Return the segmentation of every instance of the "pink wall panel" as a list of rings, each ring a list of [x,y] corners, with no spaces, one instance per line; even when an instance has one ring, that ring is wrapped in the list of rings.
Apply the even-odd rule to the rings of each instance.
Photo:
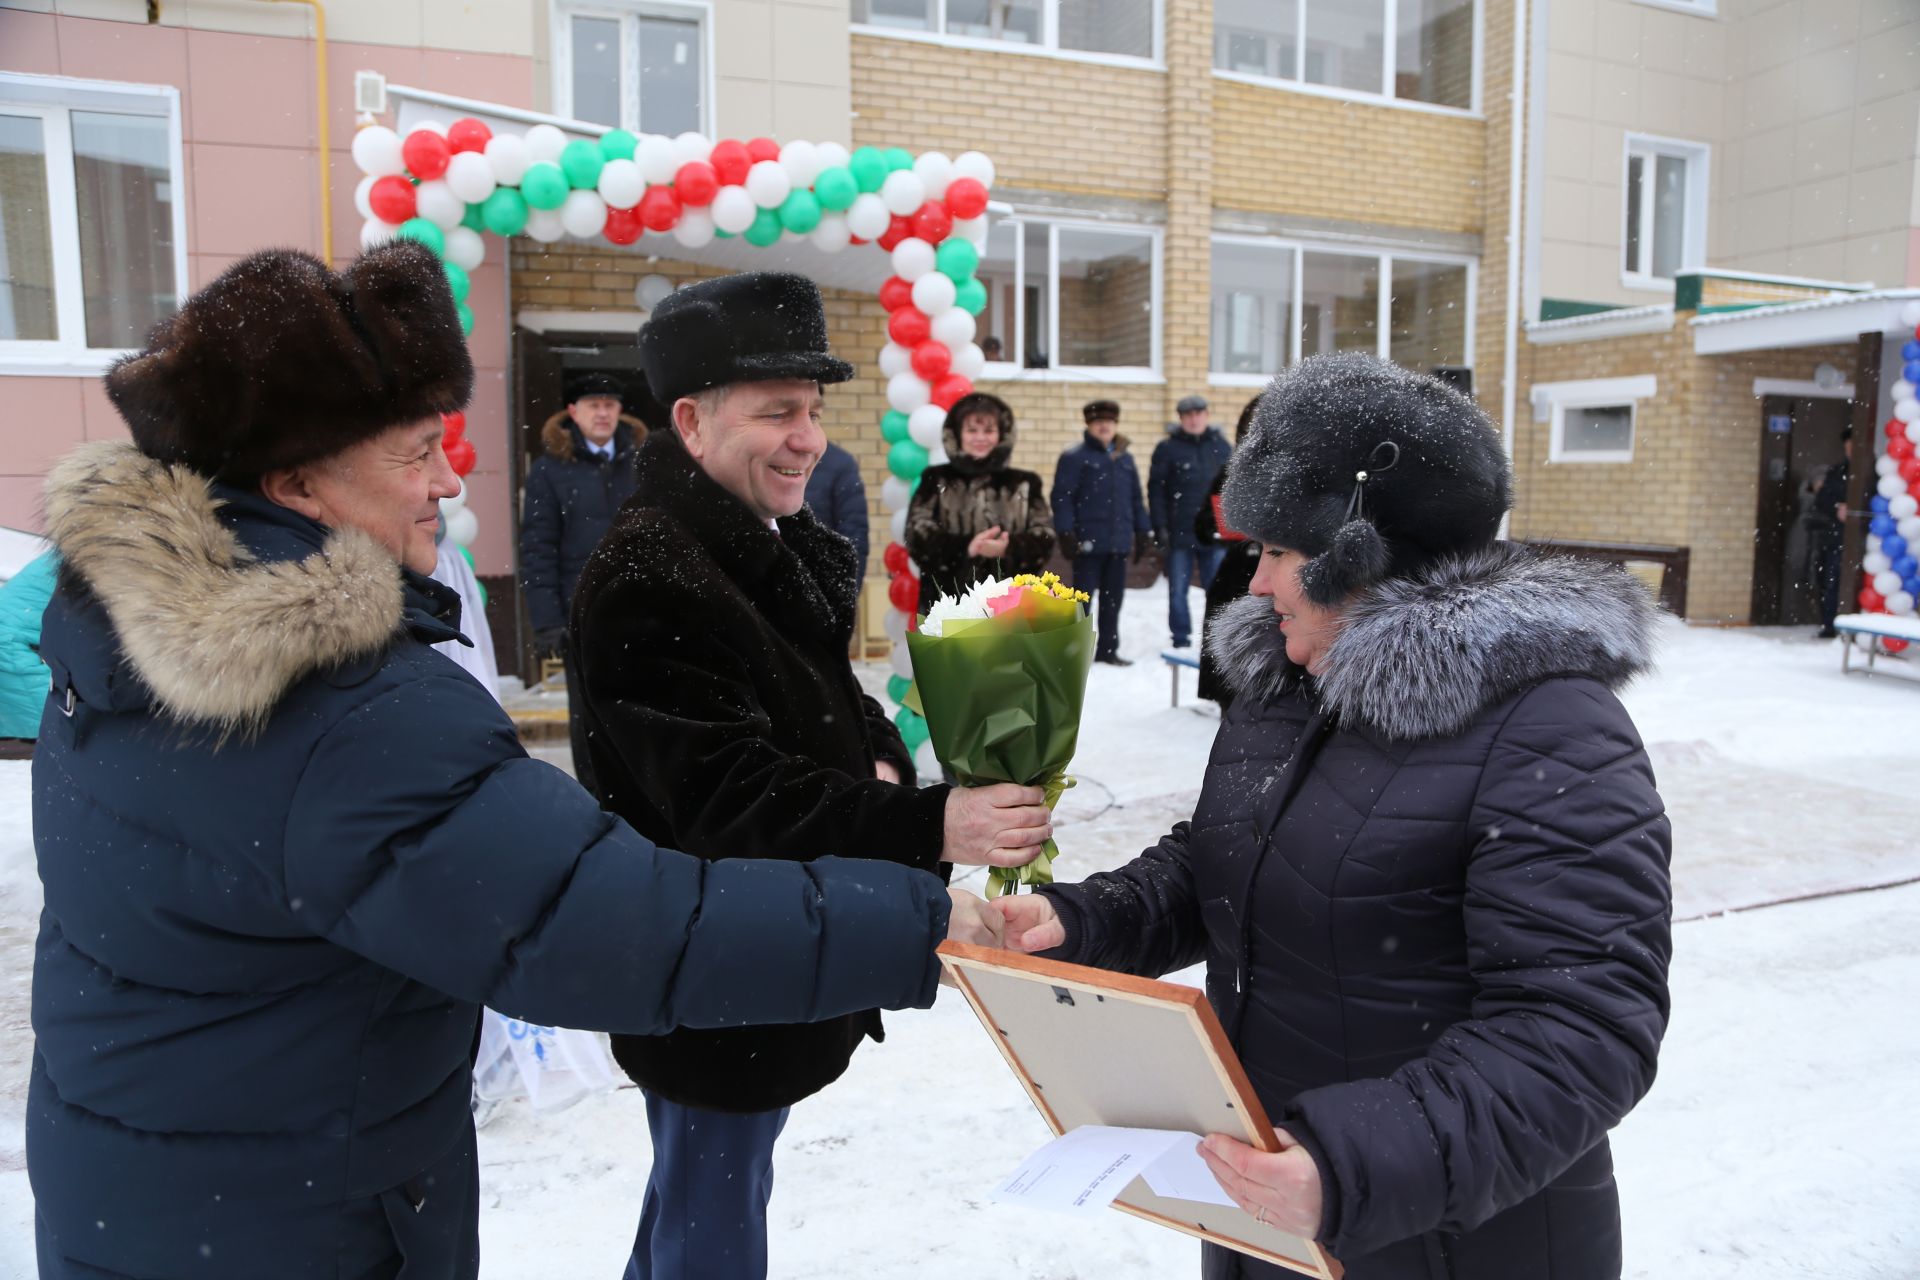
[[[507,476],[503,470],[476,470],[467,477],[469,504],[479,522],[479,534],[472,548],[477,573],[483,575],[507,574],[513,572],[513,557]]]
[[[513,107],[533,108],[533,67],[529,58],[506,55],[471,53],[429,49],[422,51],[423,65],[420,82],[411,82],[416,87]]]
[[[0,11],[0,69],[27,74],[57,74],[61,71],[55,15],[1,9]]]
[[[265,247],[287,246],[319,251],[315,168],[311,152],[267,147],[195,143],[187,149],[193,190],[190,249],[203,254],[243,255]]]
[[[305,41],[197,30],[189,32],[187,51],[194,78],[190,109],[191,135],[195,141],[287,148],[313,148],[316,135],[315,65],[313,47]]]
[[[11,424],[32,424],[26,429],[11,425],[6,434],[19,440],[21,447],[0,453],[0,471],[17,474],[37,473],[87,438],[80,380],[48,377],[11,377],[0,380],[0,393],[5,395],[5,420]]]
[[[42,506],[43,476],[37,475],[0,475],[0,526],[40,533],[45,531]]]
[[[508,365],[509,327],[505,305],[504,266],[508,245],[506,241],[489,233],[483,233],[489,260],[470,275],[471,284],[467,304],[474,314],[475,324],[468,340],[475,366],[503,371]]]
[[[61,75],[144,84],[167,84],[185,90],[188,83],[187,32],[181,28],[102,20],[63,19],[60,29]],[[183,117],[183,126],[191,137],[190,125]]]
[[[99,378],[79,379],[86,433],[88,441],[111,440],[127,440],[131,438],[129,430],[107,395],[103,380]]]

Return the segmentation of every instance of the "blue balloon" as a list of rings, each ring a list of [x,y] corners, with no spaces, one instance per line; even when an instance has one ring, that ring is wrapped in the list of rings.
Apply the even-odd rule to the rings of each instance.
[[[1908,382],[1920,385],[1920,360],[1906,362],[1903,371],[1903,375]]]
[[[1903,586],[1906,592],[1920,600],[1920,574],[1912,577],[1907,577],[1903,582]]]
[[[1907,540],[1897,533],[1882,536],[1881,551],[1892,560],[1897,560],[1906,554],[1908,547]]]
[[[1920,361],[1920,340],[1910,339],[1902,347],[1901,356],[1903,361]]]
[[[1903,580],[1920,576],[1920,560],[1917,560],[1910,550],[1908,554],[1903,555],[1894,560],[1892,567],[1892,571]]]
[[[1870,499],[1870,510],[1876,514],[1888,514],[1890,510],[1890,500],[1884,496],[1877,494]]]
[[[1896,535],[1897,523],[1888,512],[1883,510],[1873,518],[1870,524],[1870,531],[1875,535],[1884,538]]]

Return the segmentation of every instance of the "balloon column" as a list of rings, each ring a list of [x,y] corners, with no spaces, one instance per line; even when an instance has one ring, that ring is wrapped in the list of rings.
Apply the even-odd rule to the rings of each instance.
[[[478,518],[467,505],[468,494],[464,481],[477,465],[477,450],[465,434],[466,425],[464,413],[456,411],[442,415],[443,429],[443,449],[452,468],[463,481],[462,491],[454,497],[440,500],[440,508],[445,524],[447,540],[453,543],[472,568],[475,564],[471,547],[478,533]],[[486,600],[485,587],[480,586],[481,602]]]
[[[1870,501],[1871,518],[1862,565],[1864,580],[1857,599],[1863,612],[1914,618],[1920,597],[1920,457],[1916,453],[1920,440],[1920,303],[1908,305],[1902,319],[1915,327],[1915,336],[1902,347],[1903,375],[1893,386],[1894,416],[1885,424],[1885,451],[1875,460],[1876,490]],[[1880,641],[1889,652],[1902,652],[1910,642],[1896,638]]]
[[[443,256],[464,331],[472,332],[468,274],[486,260],[482,231],[552,242],[568,237],[631,245],[649,233],[666,234],[688,249],[737,236],[758,247],[804,239],[828,253],[871,242],[890,256],[891,274],[880,290],[889,337],[879,356],[890,408],[882,420],[889,472],[881,497],[893,523],[884,558],[891,580],[886,628],[893,644],[891,692],[898,703],[912,677],[904,639],[917,609],[918,575],[903,545],[907,506],[924,468],[946,461],[941,435],[947,410],[968,392],[987,361],[975,338],[975,318],[987,305],[987,291],[976,275],[987,232],[986,209],[996,170],[982,152],[948,155],[766,139],[712,141],[692,131],[672,138],[611,129],[595,139],[572,138],[554,125],[536,124],[521,134],[498,132],[470,117],[447,126],[423,125],[402,137],[380,124],[360,128],[351,151],[364,176],[356,193],[363,248],[395,236],[419,240]],[[912,751],[927,740],[925,721],[903,706],[895,718]],[[449,456],[462,444],[470,457],[471,443],[450,433]],[[448,511],[450,537],[456,514],[472,515],[456,505]]]

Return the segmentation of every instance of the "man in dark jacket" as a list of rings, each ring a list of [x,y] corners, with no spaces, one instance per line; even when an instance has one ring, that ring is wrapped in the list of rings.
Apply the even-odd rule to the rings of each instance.
[[[1842,557],[1845,539],[1846,502],[1852,455],[1852,428],[1847,426],[1842,433],[1843,455],[1839,461],[1828,467],[1814,496],[1808,512],[1811,558],[1816,569],[1821,596],[1822,625],[1817,637],[1828,639],[1838,636],[1833,620],[1838,616]]]
[[[1128,452],[1128,440],[1117,433],[1121,407],[1112,400],[1094,400],[1083,407],[1084,441],[1059,455],[1052,492],[1055,529],[1063,551],[1073,559],[1074,588],[1098,597],[1096,661],[1123,667],[1132,663],[1118,654],[1118,624],[1125,588],[1128,551],[1137,563],[1150,546],[1151,528],[1135,464]]]
[[[1168,614],[1172,648],[1181,649],[1191,646],[1192,626],[1188,594],[1197,570],[1201,588],[1210,587],[1225,550],[1198,542],[1194,520],[1208,504],[1214,483],[1233,452],[1223,433],[1209,423],[1207,400],[1192,394],[1177,402],[1178,423],[1167,424],[1168,435],[1153,450],[1147,487],[1150,519],[1156,539],[1165,550],[1168,587]]]
[[[830,441],[806,486],[806,504],[819,523],[848,540],[856,554],[855,582],[864,582],[870,550],[869,515],[867,496],[857,460],[844,448]]]
[[[934,870],[946,862],[1021,866],[1035,856],[1051,825],[1039,788],[918,789],[901,735],[857,683],[847,656],[857,600],[852,548],[805,510],[805,483],[823,450],[821,384],[848,380],[853,368],[830,355],[820,294],[804,277],[769,273],[717,278],[679,289],[655,309],[638,342],[648,382],[673,421],[641,448],[638,490],[583,573],[572,621],[593,765],[603,803],[642,832],[712,858],[801,861],[829,851]],[[883,1033],[878,1012],[867,1010],[790,1026],[615,1037],[615,1057],[645,1091],[655,1156],[628,1277],[749,1279],[764,1274],[772,1147],[791,1105],[836,1080],[863,1038]],[[976,921],[985,905],[961,895]],[[763,951],[763,963],[778,968],[788,960]]]
[[[105,381],[134,441],[87,444],[55,467],[46,494],[49,529],[64,564],[41,643],[53,679],[33,768],[34,838],[45,895],[33,975],[34,1050],[25,1122],[42,1278],[476,1277],[478,1193],[469,1060],[482,1003],[535,1022],[632,1032],[841,1016],[854,1009],[930,1004],[948,899],[936,877],[878,862],[708,863],[655,847],[550,766],[528,759],[493,697],[430,644],[459,639],[458,596],[430,579],[437,501],[458,492],[437,416],[466,402],[472,371],[440,261],[405,241],[374,249],[340,277],[307,255],[275,250],[244,259],[191,299]]]

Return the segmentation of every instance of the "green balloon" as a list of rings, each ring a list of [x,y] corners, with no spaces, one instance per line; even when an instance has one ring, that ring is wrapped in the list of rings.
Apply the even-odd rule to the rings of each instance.
[[[822,215],[821,203],[812,191],[802,189],[792,191],[777,213],[783,229],[800,234],[811,232],[819,225]]]
[[[487,230],[504,237],[512,237],[523,231],[528,219],[528,208],[525,200],[517,189],[510,187],[498,187],[480,206],[483,221]]]
[[[887,694],[890,700],[898,704],[903,702],[913,683],[909,678],[897,675],[889,677],[887,685]]]
[[[636,152],[638,139],[633,133],[620,129],[613,129],[602,135],[599,141],[599,150],[606,160],[622,159],[631,160]]]
[[[483,205],[476,203],[468,203],[463,215],[461,225],[477,233],[486,229],[483,217]]]
[[[581,140],[575,140],[566,144],[560,159],[560,167],[568,183],[575,189],[592,189],[596,187],[606,159],[597,143]]]
[[[958,281],[956,304],[977,317],[986,307],[988,302],[988,294],[984,285],[977,278]]]
[[[887,162],[882,152],[870,146],[863,146],[853,152],[847,167],[857,184],[859,191],[870,193],[879,191],[888,172]]]
[[[764,208],[757,211],[754,221],[744,234],[746,241],[758,247],[767,247],[777,242],[781,236],[783,227],[780,214],[774,210]]]
[[[470,279],[467,272],[457,264],[449,261],[443,262],[443,268],[448,279],[454,301],[460,303],[465,301],[470,290]]]
[[[860,186],[849,168],[836,166],[823,170],[814,182],[813,191],[823,209],[838,211],[848,208],[860,192]]]
[[[910,498],[916,495],[925,478],[924,474],[914,478],[908,486]]]
[[[545,210],[557,209],[564,202],[570,189],[566,175],[559,166],[546,162],[539,162],[529,166],[522,178],[520,192],[527,205],[534,209]]]
[[[473,567],[475,563],[473,554],[468,546],[462,545],[457,545],[457,549],[459,553],[466,561],[469,567]]]
[[[884,153],[884,159],[889,171],[911,170],[913,166],[914,159],[911,153],[902,148],[891,148]]]
[[[425,218],[415,217],[401,224],[396,233],[397,237],[416,241],[430,248],[437,255],[443,255],[445,250],[445,236],[440,227]]]
[[[890,410],[883,417],[881,424],[883,439],[891,445],[910,439],[909,416],[896,410]]]
[[[891,473],[908,481],[916,480],[928,465],[928,451],[912,439],[907,439],[891,445],[888,455],[888,465]]]
[[[483,583],[476,580],[475,584],[479,601],[484,609],[489,603],[488,593]]]
[[[463,335],[470,335],[474,325],[474,317],[470,308],[464,303],[457,303],[456,309]]]
[[[957,285],[973,277],[979,263],[978,249],[969,241],[959,236],[953,236],[941,243],[936,250],[936,266],[939,271],[954,281]]]
[[[736,238],[736,233],[722,229],[716,228],[714,233],[716,238],[725,239],[729,239]]]
[[[929,732],[925,719],[902,706],[896,713],[895,722],[910,753],[918,751],[919,746],[928,740]]]

